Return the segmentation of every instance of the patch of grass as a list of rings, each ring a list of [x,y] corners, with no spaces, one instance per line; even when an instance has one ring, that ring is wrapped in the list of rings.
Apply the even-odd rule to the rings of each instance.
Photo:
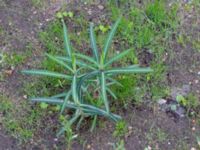
[[[168,136],[167,133],[162,130],[163,129],[157,128],[158,129],[152,128],[154,129],[150,129],[149,133],[146,134],[146,138],[149,144],[150,145],[155,146],[156,143],[160,143],[165,142]]]
[[[118,122],[117,122],[115,126],[115,129],[113,133],[113,136],[119,138],[125,136],[125,135],[128,131],[127,123],[123,120]]]
[[[22,54],[12,53],[14,54],[1,53],[0,60],[0,66],[3,68],[14,68],[18,65],[22,64],[29,55],[30,54]]]
[[[171,40],[172,36],[176,31],[179,21],[177,17],[177,11],[179,7],[177,3],[173,3],[170,7],[167,7],[167,3],[162,0],[157,0],[153,2],[145,2],[141,5],[136,2],[131,1],[127,4],[126,2],[120,1],[117,5],[113,2],[110,3],[108,7],[111,8],[111,18],[114,19],[118,17],[118,15],[123,14],[122,20],[120,24],[117,36],[118,40],[120,39],[125,42],[121,42],[116,49],[119,50],[125,47],[128,45],[133,47],[134,51],[134,55],[130,55],[125,59],[121,62],[135,64],[138,60],[142,60],[140,63],[144,65],[150,65],[154,70],[154,72],[149,74],[146,76],[139,77],[137,76],[127,77],[130,82],[125,82],[121,84],[124,85],[124,91],[126,91],[125,89],[139,89],[136,87],[141,87],[141,84],[145,86],[140,90],[141,96],[141,100],[144,95],[148,94],[149,99],[158,100],[159,98],[167,96],[169,93],[168,87],[166,83],[167,78],[166,72],[167,70],[165,62],[167,57],[168,60],[172,55],[172,51],[167,49],[171,49],[169,44]],[[137,95],[137,90],[135,91],[131,90],[130,94],[124,94],[119,92],[120,99],[125,99],[129,100],[129,97],[125,96],[130,95],[134,98],[134,94]],[[132,100],[138,99],[137,97]]]
[[[142,99],[145,95],[146,90],[143,88],[146,88],[141,86],[139,87],[137,85],[137,76],[135,75],[128,76],[124,75],[120,75],[122,76],[118,76],[118,78],[117,78],[121,85],[123,85],[123,87],[117,86],[113,86],[112,88],[114,92],[115,92],[119,103],[123,104],[125,107],[129,102],[133,101],[132,102],[134,101],[135,104],[140,104],[142,101]]]
[[[1,37],[4,33],[4,31],[1,25],[0,26],[0,35]]]
[[[37,8],[40,8],[44,6],[45,2],[45,0],[31,0],[32,5]]]
[[[10,75],[15,68],[16,67],[24,63],[27,58],[28,57],[29,57],[31,53],[29,52],[31,51],[28,51],[22,54],[14,53],[0,53],[0,69],[1,67],[0,76],[0,81],[3,81],[7,75]]]
[[[193,48],[195,51],[200,52],[200,39],[196,40],[195,39],[192,43]]]
[[[42,116],[42,113],[38,109],[32,110],[30,106],[26,103],[21,103],[21,106],[19,107],[12,103],[10,99],[6,96],[2,94],[0,96],[0,113],[1,111],[3,116],[2,116],[0,121],[3,126],[4,129],[11,135],[17,139],[22,143],[27,141],[31,139],[32,138],[34,133],[37,129],[37,127],[41,124],[39,123]]]
[[[124,140],[119,140],[117,143],[113,144],[113,149],[116,150],[127,150],[125,148],[125,144]]]
[[[198,114],[199,113],[198,109],[200,106],[200,104],[198,96],[192,93],[189,93],[188,95],[184,97],[185,96],[179,95],[176,97],[177,102],[183,106],[187,109],[187,114],[190,116],[194,116]]]

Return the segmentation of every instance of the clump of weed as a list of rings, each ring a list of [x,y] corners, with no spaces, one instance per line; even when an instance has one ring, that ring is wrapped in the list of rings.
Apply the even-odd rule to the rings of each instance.
[[[116,137],[121,137],[125,136],[125,135],[128,131],[127,123],[123,120],[118,122],[117,122],[115,126],[115,131],[114,129],[113,136]]]

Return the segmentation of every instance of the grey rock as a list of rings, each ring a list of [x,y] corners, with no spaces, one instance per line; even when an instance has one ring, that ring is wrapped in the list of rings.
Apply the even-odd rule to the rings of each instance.
[[[176,110],[171,110],[173,114],[175,114],[176,117],[181,118],[185,117],[186,112],[185,108],[182,107],[182,106],[178,106],[177,105]]]
[[[163,105],[167,103],[167,100],[163,99],[159,99],[161,100],[157,100],[159,101],[157,102],[159,105]]]

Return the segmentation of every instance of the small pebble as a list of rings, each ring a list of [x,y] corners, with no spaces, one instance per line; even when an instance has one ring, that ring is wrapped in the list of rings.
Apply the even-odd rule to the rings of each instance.
[[[195,84],[198,84],[199,82],[199,80],[195,80]]]
[[[147,148],[148,150],[152,150],[152,149],[149,145]]]
[[[5,74],[8,75],[12,75],[13,71],[14,70],[5,70]]]
[[[89,143],[87,146],[87,149],[91,149],[91,145]]]
[[[105,9],[104,8],[104,6],[102,5],[98,5],[98,8],[101,10]]]
[[[161,105],[166,104],[167,101],[164,99],[160,99],[159,101],[158,99],[158,104]]]
[[[132,130],[134,128],[132,126],[128,126],[128,130]]]
[[[90,10],[88,10],[88,14],[91,15],[92,15],[92,11]]]
[[[23,98],[26,99],[27,99],[27,95],[23,95]]]

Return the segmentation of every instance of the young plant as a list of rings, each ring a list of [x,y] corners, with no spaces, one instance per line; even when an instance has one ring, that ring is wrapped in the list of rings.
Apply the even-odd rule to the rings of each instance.
[[[65,68],[67,73],[62,73],[45,70],[27,70],[21,71],[26,74],[45,76],[64,79],[69,80],[71,84],[70,88],[62,93],[55,95],[51,97],[34,98],[30,99],[35,102],[43,102],[53,104],[61,105],[61,113],[63,113],[66,108],[72,110],[73,110],[73,115],[69,121],[70,126],[76,122],[78,128],[84,118],[89,116],[94,118],[94,125],[97,116],[103,116],[108,118],[114,121],[118,121],[121,117],[117,115],[110,112],[109,103],[107,96],[107,93],[116,98],[115,94],[111,90],[108,85],[116,84],[120,84],[112,77],[115,75],[127,73],[146,73],[152,71],[150,68],[141,68],[137,65],[132,65],[127,67],[121,68],[112,68],[112,64],[121,58],[129,53],[131,49],[125,51],[112,58],[108,59],[107,54],[113,37],[120,21],[120,19],[116,22],[112,28],[110,33],[105,43],[104,48],[101,54],[99,54],[99,50],[97,48],[95,36],[93,28],[93,24],[90,24],[90,36],[94,57],[90,57],[79,53],[75,53],[72,49],[68,35],[67,28],[64,22],[64,19],[62,18],[63,29],[64,33],[64,43],[66,56],[53,56],[49,54],[46,54],[47,57],[56,63]],[[91,95],[93,90],[90,89],[91,86],[95,87],[99,94],[99,100],[102,100],[105,107],[99,106],[98,107],[86,99],[86,95]],[[65,131],[63,127],[59,133],[63,133]]]
[[[101,53],[98,52],[100,52],[97,47],[96,42],[96,40],[93,28],[93,24],[91,22],[90,27],[90,36],[91,44],[93,52],[93,57],[91,57],[78,53],[75,54],[77,57],[88,62],[88,66],[91,66],[91,72],[89,72],[81,78],[79,83],[78,86],[78,90],[79,94],[78,95],[80,98],[84,96],[81,93],[81,85],[83,85],[84,81],[86,81],[90,79],[96,79],[98,89],[105,106],[106,112],[110,114],[109,102],[107,97],[107,93],[108,93],[115,98],[116,97],[115,95],[109,87],[108,85],[113,84],[120,84],[112,77],[120,74],[135,73],[147,73],[152,71],[152,69],[150,68],[142,68],[138,66],[140,65],[133,65],[125,67],[113,68],[112,69],[112,64],[114,63],[131,52],[131,49],[126,50],[115,56],[111,58],[108,58],[108,51],[111,45],[111,42],[113,38],[117,28],[120,22],[121,18],[116,21],[116,22],[113,26],[105,42],[104,47]]]

